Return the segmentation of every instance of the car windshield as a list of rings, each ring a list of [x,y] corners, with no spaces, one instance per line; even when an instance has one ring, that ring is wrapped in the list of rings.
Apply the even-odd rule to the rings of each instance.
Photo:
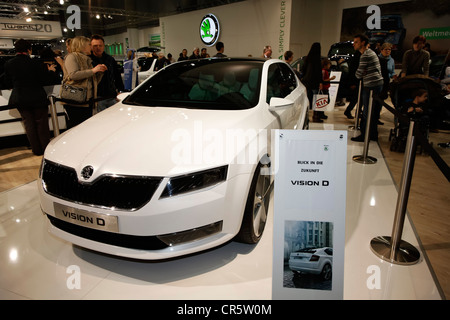
[[[332,46],[330,49],[330,51],[328,55],[330,57],[337,55],[352,55],[356,52],[355,51],[352,45],[352,44],[344,44],[346,45]]]
[[[175,63],[161,70],[145,82],[122,102],[126,104],[153,107],[174,107],[198,109],[229,110],[239,110],[253,108],[259,101],[260,82],[263,61],[258,60],[209,59],[191,60]]]

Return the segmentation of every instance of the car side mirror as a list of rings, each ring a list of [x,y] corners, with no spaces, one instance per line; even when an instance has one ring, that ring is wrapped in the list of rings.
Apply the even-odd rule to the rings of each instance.
[[[124,93],[119,93],[121,94],[117,95],[117,99],[120,101],[122,101],[129,96],[130,93],[128,92],[122,92]]]
[[[277,111],[293,107],[294,103],[292,100],[284,98],[272,97],[269,104],[269,110],[273,111]]]

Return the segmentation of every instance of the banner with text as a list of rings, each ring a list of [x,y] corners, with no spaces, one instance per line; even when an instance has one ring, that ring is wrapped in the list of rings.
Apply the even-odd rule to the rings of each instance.
[[[17,39],[21,38],[29,40],[48,40],[62,37],[62,31],[60,22],[56,21],[44,21],[42,20],[27,22],[23,20],[0,18],[0,33],[2,38],[10,38]]]

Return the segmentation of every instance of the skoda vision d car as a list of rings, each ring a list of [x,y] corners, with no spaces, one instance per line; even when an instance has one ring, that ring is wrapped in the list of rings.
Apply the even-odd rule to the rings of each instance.
[[[289,65],[279,60],[223,58],[212,58],[174,63],[159,71],[144,82],[119,103],[99,113],[51,141],[44,155],[38,183],[42,210],[48,219],[50,232],[79,246],[114,255],[146,260],[163,259],[184,255],[215,247],[232,239],[247,243],[257,243],[262,236],[266,220],[271,188],[271,170],[273,163],[271,148],[272,129],[305,129],[308,124],[308,101],[305,89]]]
[[[329,247],[322,248],[307,248],[299,250],[295,252],[291,253],[289,261],[289,268],[295,273],[306,273],[319,275],[325,280],[330,280],[332,277],[333,253],[333,249]]]

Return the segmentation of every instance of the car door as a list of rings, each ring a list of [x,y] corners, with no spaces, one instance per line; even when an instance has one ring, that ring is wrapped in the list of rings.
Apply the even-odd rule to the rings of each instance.
[[[292,69],[287,64],[279,62],[281,63],[275,63],[269,66],[267,81],[267,90],[266,101],[269,105],[272,98],[281,98],[289,100],[294,103],[292,107],[281,107],[271,111],[274,116],[277,117],[281,128],[286,129],[292,129],[297,123],[298,118],[300,117],[301,105],[301,100],[300,98],[302,90]]]

